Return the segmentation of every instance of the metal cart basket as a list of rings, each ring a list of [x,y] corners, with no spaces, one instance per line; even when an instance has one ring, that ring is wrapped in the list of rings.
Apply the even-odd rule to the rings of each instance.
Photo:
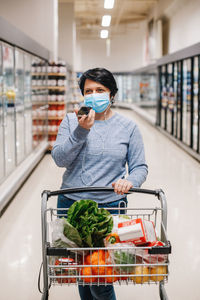
[[[126,244],[118,244],[102,248],[65,248],[57,247],[52,243],[51,236],[51,226],[52,222],[62,216],[66,217],[68,216],[59,211],[64,209],[66,212],[66,208],[60,209],[47,207],[47,202],[50,197],[62,194],[89,192],[114,192],[114,188],[102,187],[86,187],[82,188],[71,188],[55,191],[43,191],[42,196],[41,218],[42,224],[42,246],[43,268],[43,284],[42,299],[48,299],[50,286],[53,285],[105,285],[140,284],[144,285],[158,284],[160,299],[168,300],[164,285],[168,281],[169,269],[169,255],[171,252],[171,245],[167,238],[167,206],[165,194],[162,190],[153,190],[137,188],[131,188],[128,194],[135,193],[143,193],[145,198],[147,194],[156,196],[158,205],[149,208],[141,207],[130,207],[105,208],[111,211],[112,209],[120,215],[124,209],[125,216],[131,220],[140,218],[143,220],[147,220],[151,221],[155,224],[157,239],[163,242],[162,246],[158,244],[149,246],[138,246]],[[96,262],[92,259],[95,254]],[[103,263],[102,256],[104,257]]]

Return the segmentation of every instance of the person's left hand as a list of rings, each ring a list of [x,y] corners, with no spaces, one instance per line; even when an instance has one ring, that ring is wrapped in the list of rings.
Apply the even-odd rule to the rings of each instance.
[[[112,187],[114,188],[114,192],[120,195],[120,194],[123,195],[123,194],[128,192],[130,189],[131,188],[133,187],[133,184],[129,181],[125,179],[121,179],[117,180],[118,181],[112,183]]]

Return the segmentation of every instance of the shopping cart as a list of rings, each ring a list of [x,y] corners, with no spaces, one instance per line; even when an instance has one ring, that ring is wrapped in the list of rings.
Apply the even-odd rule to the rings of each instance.
[[[48,299],[51,285],[80,285],[84,286],[89,285],[107,285],[138,284],[145,285],[158,284],[160,299],[168,300],[164,285],[168,281],[169,267],[169,255],[171,252],[171,245],[167,238],[167,205],[165,195],[162,190],[154,190],[135,188],[130,189],[128,194],[135,193],[144,193],[146,198],[147,194],[156,196],[158,201],[159,206],[151,205],[154,206],[150,208],[140,207],[142,208],[125,207],[109,208],[110,212],[113,209],[121,214],[123,209],[128,219],[135,219],[139,218],[151,221],[155,224],[157,238],[164,243],[164,246],[145,246],[123,245],[111,246],[104,248],[66,248],[56,247],[52,242],[51,235],[52,237],[51,226],[52,222],[62,216],[67,217],[67,215],[63,213],[63,209],[47,208],[47,202],[50,197],[62,194],[89,192],[114,192],[114,188],[100,187],[88,187],[84,188],[71,188],[55,191],[43,191],[42,196],[41,218],[42,220],[42,245],[43,267],[43,291],[40,290],[40,277],[38,281],[39,289],[42,294],[42,299]],[[97,256],[97,260],[95,264],[91,259],[94,252]],[[105,261],[100,263],[100,255],[104,255]]]

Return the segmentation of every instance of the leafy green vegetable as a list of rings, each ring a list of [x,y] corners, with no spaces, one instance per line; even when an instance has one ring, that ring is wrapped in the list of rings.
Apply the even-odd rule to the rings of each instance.
[[[114,251],[114,263],[117,264],[124,264],[125,266],[123,267],[116,267],[119,268],[119,272],[123,272],[129,274],[131,274],[134,268],[134,266],[126,266],[127,263],[128,264],[134,264],[136,263],[135,256],[133,254],[129,253],[126,251],[121,250],[118,250]]]
[[[87,200],[82,200],[74,202],[74,204],[69,208],[68,213],[68,221],[78,232],[82,241],[83,247],[104,247],[103,239],[112,231],[113,225],[113,220],[111,214],[107,210],[103,208],[99,209],[98,205],[95,201],[86,199]],[[68,232],[64,230],[64,234],[68,234]],[[70,236],[66,236],[71,239]]]
[[[65,220],[64,223],[64,227],[63,234],[69,239],[75,243],[78,247],[82,247],[82,241],[80,236],[76,228],[71,225],[67,220],[68,219],[62,218]]]

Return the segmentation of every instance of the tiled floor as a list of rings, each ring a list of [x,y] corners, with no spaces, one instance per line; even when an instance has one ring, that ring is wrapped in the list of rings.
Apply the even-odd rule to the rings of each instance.
[[[139,126],[144,140],[149,171],[148,179],[142,187],[147,188],[162,188],[165,192],[168,202],[168,236],[172,244],[172,250],[169,281],[165,287],[170,300],[200,300],[200,287],[199,283],[200,273],[200,220],[199,216],[200,206],[200,165],[155,129],[137,116],[132,111],[120,110],[121,113],[135,120]],[[17,299],[24,300],[31,300],[42,299],[37,290],[37,280],[41,259],[41,243],[40,212],[41,192],[45,189],[55,190],[60,187],[63,170],[56,167],[50,155],[46,155],[18,193],[0,220],[0,299],[5,300]],[[129,286],[116,286],[117,300],[127,300],[142,299],[155,300],[159,299],[158,286]],[[69,299],[74,300],[79,299],[77,287],[51,287],[49,299]],[[133,196],[129,202],[140,203],[139,197]],[[55,205],[55,200],[51,200],[51,205]]]

